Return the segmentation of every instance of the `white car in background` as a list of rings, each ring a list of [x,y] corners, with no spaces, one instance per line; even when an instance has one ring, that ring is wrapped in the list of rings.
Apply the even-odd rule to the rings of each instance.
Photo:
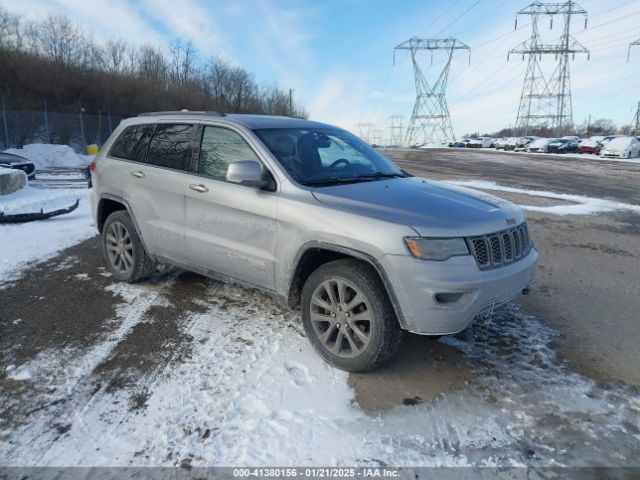
[[[640,142],[637,137],[621,136],[613,139],[603,146],[600,152],[600,157],[611,158],[636,158],[640,156]]]
[[[473,139],[469,142],[468,147],[469,148],[489,148],[493,147],[495,143],[495,139],[490,137],[478,137],[480,138]]]
[[[516,142],[514,150],[517,151],[526,151],[529,145],[534,141],[540,137],[534,136],[526,136],[524,137],[519,137]]]
[[[511,151],[515,150],[517,144],[520,137],[511,137],[506,143],[504,147],[505,152],[506,151]]]
[[[508,141],[510,140],[510,137],[503,137],[495,141],[494,147],[496,150],[503,149]]]
[[[546,153],[548,143],[554,139],[544,138],[539,138],[534,141],[528,146],[526,151],[532,153]]]

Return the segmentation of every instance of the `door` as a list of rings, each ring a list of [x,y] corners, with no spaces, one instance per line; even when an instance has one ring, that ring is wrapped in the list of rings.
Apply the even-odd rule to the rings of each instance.
[[[137,166],[130,173],[136,184],[131,190],[131,206],[143,237],[145,245],[149,252],[181,265],[187,265],[189,259],[186,246],[185,186],[189,177],[186,171],[190,169],[193,151],[195,126],[188,124],[157,124],[150,141],[146,158],[146,164]]]
[[[229,183],[225,180],[227,167],[232,161],[245,160],[261,161],[239,132],[223,127],[213,126],[202,126],[199,135],[199,151],[185,192],[187,217],[187,245],[191,262],[198,269],[221,274],[267,289],[274,289],[276,220],[277,192]]]

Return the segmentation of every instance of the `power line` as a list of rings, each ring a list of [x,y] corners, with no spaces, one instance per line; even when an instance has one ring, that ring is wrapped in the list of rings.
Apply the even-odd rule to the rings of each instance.
[[[441,35],[443,32],[447,30],[460,19],[466,15],[469,11],[479,4],[482,0],[478,0],[469,7],[461,14],[457,17],[439,32],[435,35],[437,36]]]

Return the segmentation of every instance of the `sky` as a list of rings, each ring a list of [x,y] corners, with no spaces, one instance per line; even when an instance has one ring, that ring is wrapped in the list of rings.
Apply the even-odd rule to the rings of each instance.
[[[334,0],[250,0],[236,1],[216,0],[0,0],[0,4],[9,10],[33,18],[41,18],[52,12],[65,14],[80,24],[98,40],[117,36],[136,44],[148,43],[166,45],[175,40],[192,41],[202,57],[217,55],[252,72],[258,81],[294,89],[294,98],[304,106],[312,119],[335,124],[357,133],[357,123],[374,123],[384,138],[389,134],[389,116],[403,114],[407,125],[415,99],[415,87],[409,52],[398,52],[393,62],[393,48],[413,36],[428,38],[455,37],[471,47],[471,54],[456,53],[451,64],[447,89],[447,99],[455,134],[491,132],[514,125],[527,64],[518,54],[507,59],[507,53],[530,36],[530,17],[522,16],[514,30],[515,13],[532,2],[516,0],[408,0],[398,1]],[[609,118],[619,125],[631,123],[640,95],[640,46],[633,48],[627,63],[628,44],[640,38],[640,0],[584,0],[578,2],[588,13],[588,25],[585,30],[583,19],[575,19],[571,30],[572,36],[590,50],[590,59],[581,54],[570,63],[574,122],[579,124],[589,118]],[[445,61],[443,53],[435,53],[433,59],[426,53],[419,59],[428,82],[436,79]],[[540,20],[541,35],[550,42],[560,37],[562,24],[559,17],[551,30],[547,19]],[[543,59],[544,69],[553,69],[555,59]]]

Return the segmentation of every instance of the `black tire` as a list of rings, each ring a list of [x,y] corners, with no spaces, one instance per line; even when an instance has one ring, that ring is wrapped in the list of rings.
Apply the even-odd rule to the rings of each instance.
[[[318,354],[328,363],[337,368],[350,372],[365,372],[375,369],[391,359],[397,352],[401,343],[403,332],[398,323],[393,307],[383,284],[374,268],[365,262],[352,259],[343,259],[324,264],[314,271],[307,280],[302,290],[302,321],[307,337]],[[335,354],[321,341],[320,336],[312,321],[312,297],[322,285],[335,279],[355,286],[365,301],[360,308],[366,308],[369,318],[368,344],[362,346],[362,351],[348,358]],[[351,332],[351,338],[356,339],[354,328],[346,319],[345,332]],[[347,343],[352,344],[350,339]]]
[[[155,261],[146,252],[133,223],[130,216],[126,210],[120,210],[110,214],[103,225],[102,234],[102,249],[105,262],[110,272],[119,280],[131,283],[139,282],[149,277],[155,272],[157,265]],[[126,231],[130,240],[126,245],[130,246],[132,260],[129,268],[125,269],[117,267],[112,260],[112,258],[108,252],[109,237],[109,233],[114,231],[110,229],[117,226],[122,226]]]

